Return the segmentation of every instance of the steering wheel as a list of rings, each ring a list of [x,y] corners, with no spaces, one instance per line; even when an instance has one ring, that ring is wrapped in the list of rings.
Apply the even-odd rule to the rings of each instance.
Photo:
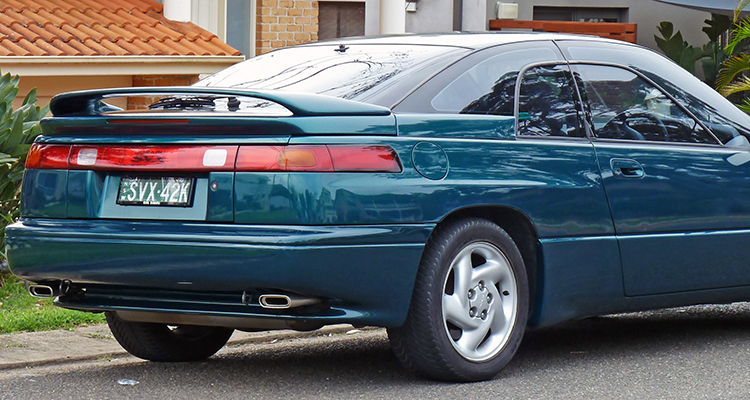
[[[669,141],[669,134],[665,124],[659,117],[645,110],[639,109],[630,109],[621,112],[609,121],[601,128],[597,130],[596,136],[600,138],[644,140]],[[649,123],[634,123],[638,120],[645,120]],[[632,125],[637,125],[639,129],[632,128]]]

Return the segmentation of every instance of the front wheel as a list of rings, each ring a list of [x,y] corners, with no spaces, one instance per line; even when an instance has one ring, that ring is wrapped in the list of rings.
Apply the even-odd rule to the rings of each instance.
[[[170,326],[163,324],[125,321],[112,312],[106,312],[106,318],[113,335],[123,348],[136,357],[152,361],[163,361],[174,362],[203,360],[214,354],[225,345],[233,333],[233,329],[218,327],[184,325],[176,326]]]
[[[428,241],[420,266],[406,323],[401,327],[387,330],[396,356],[409,370],[432,379],[463,382],[485,380],[494,377],[512,358],[521,342],[528,315],[528,286],[526,270],[519,250],[509,235],[494,223],[481,219],[466,219],[440,226]]]

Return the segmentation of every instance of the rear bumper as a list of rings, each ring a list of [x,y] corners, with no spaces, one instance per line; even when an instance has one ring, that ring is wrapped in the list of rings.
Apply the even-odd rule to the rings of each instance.
[[[325,324],[343,322],[384,326],[399,326],[405,320],[422,251],[434,224],[351,226],[248,226],[225,224],[99,220],[23,219],[7,228],[7,253],[11,270],[15,275],[31,281],[52,283],[68,279],[76,288],[85,288],[85,292],[72,296],[61,296],[56,300],[60,306],[93,311],[114,310],[293,320],[317,320]],[[290,292],[323,299],[328,307],[301,314],[297,311],[263,309],[251,295],[264,291]]]

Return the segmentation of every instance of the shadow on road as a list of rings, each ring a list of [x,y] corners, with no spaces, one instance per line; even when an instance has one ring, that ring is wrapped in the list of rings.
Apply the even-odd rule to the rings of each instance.
[[[427,381],[413,376],[401,368],[391,352],[384,330],[367,330],[351,335],[291,340],[229,347],[207,361],[195,363],[162,363],[140,362],[106,366],[96,369],[80,370],[42,378],[66,382],[74,374],[77,381],[74,394],[85,397],[89,394],[102,395],[101,387],[111,387],[113,399],[126,390],[132,395],[148,393],[149,397],[162,398],[187,396],[233,398],[242,393],[252,393],[255,398],[292,397],[327,398],[352,398],[377,393],[379,397],[455,398],[478,389],[485,395],[500,395],[511,388],[519,397],[538,398],[540,393],[555,393],[554,379],[577,389],[571,376],[591,384],[594,378],[604,378],[596,382],[603,387],[627,375],[620,385],[635,381],[633,388],[646,387],[643,382],[659,374],[680,376],[693,362],[704,372],[703,364],[714,362],[706,359],[716,355],[715,365],[722,365],[725,358],[750,359],[750,307],[746,303],[727,306],[708,306],[592,318],[529,331],[516,357],[495,381],[465,385],[453,385]],[[129,389],[117,388],[117,379],[131,379],[140,382]],[[67,393],[64,383],[55,393]],[[34,393],[33,387],[23,387],[29,394]],[[665,390],[667,396],[677,395]]]

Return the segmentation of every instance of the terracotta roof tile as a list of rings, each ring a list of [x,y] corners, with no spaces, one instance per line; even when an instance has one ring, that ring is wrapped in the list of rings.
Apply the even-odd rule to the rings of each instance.
[[[49,30],[47,30],[40,26],[35,24],[29,24],[28,29],[44,38],[46,41],[51,43],[53,40],[58,39],[59,41],[59,36]],[[0,25],[0,29],[3,27]]]
[[[0,56],[11,56],[16,54],[12,51],[2,46],[2,42],[0,42]]]
[[[95,40],[91,38],[87,38],[83,40],[83,42],[86,46],[96,51],[97,52],[102,55],[115,55],[115,53],[111,50],[103,46],[98,42]]]
[[[23,38],[16,43],[21,47],[22,47],[32,53],[32,55],[36,56],[40,56],[49,55],[49,53],[30,42],[27,39]]]
[[[9,25],[17,24],[19,23],[25,25],[29,22],[34,22],[30,18],[18,12],[17,13],[15,9],[7,9],[3,11],[3,14],[13,19],[13,21]]]
[[[122,10],[120,10],[115,13],[118,17],[124,18],[123,19],[128,21],[136,26],[138,26],[144,23],[145,23],[145,21],[133,15]],[[121,25],[123,26],[126,24],[124,23]]]
[[[14,23],[18,23],[16,20],[2,12],[2,9],[0,9],[0,23],[4,25],[10,25]]]
[[[60,7],[63,11],[68,12],[69,12],[74,9],[76,9],[74,5],[72,5],[70,1],[66,0],[44,0],[45,2],[53,4],[58,7]]]
[[[22,35],[27,39],[33,42],[34,41],[41,38],[42,37],[38,34],[34,32],[23,26],[14,26],[14,31]]]
[[[127,42],[131,42],[138,37],[135,33],[131,32],[116,25],[110,25],[106,27],[110,31],[124,38]]]
[[[190,49],[179,42],[171,42],[169,47],[172,47],[179,51],[181,54],[188,55],[197,55],[194,51],[190,50]]]
[[[167,37],[175,41],[179,41],[181,39],[186,37],[185,35],[179,32],[172,29],[168,28],[163,24],[158,24],[153,27],[156,31],[160,32]]]
[[[25,26],[31,23],[37,23],[42,26],[50,24],[54,24],[46,18],[34,12],[27,8],[28,9],[24,9],[19,13],[24,17],[24,20],[18,20],[24,23]]]
[[[129,12],[129,14],[138,19],[144,22],[150,26],[154,26],[160,23],[160,20],[152,17],[140,11],[141,10],[134,9]]]
[[[69,16],[68,21],[75,26],[77,26],[82,23],[90,26],[97,23],[101,22],[87,15],[82,13],[78,10],[73,9],[67,12]],[[71,17],[75,17],[78,21],[73,21]],[[95,12],[91,14],[96,14]],[[90,9],[87,11],[91,11]]]
[[[104,38],[110,41],[115,42],[121,39],[126,38],[121,34],[117,33],[100,24],[97,24],[92,27],[92,29],[102,34]]]
[[[0,45],[8,49],[14,53],[16,55],[28,56],[32,56],[33,55],[30,51],[26,49],[21,47],[15,43],[9,40],[0,40]]]
[[[117,40],[116,44],[126,50],[135,55],[147,55],[148,53],[149,52],[131,43],[124,39],[119,39],[121,40]]]
[[[89,8],[91,8],[95,10],[100,10],[101,8],[100,4],[96,1],[92,0],[72,0],[71,3],[79,3],[85,7],[83,8],[79,8],[79,9],[83,10]],[[78,5],[76,5],[77,7],[78,8]]]
[[[30,8],[30,5],[21,2],[16,0],[4,0],[4,1],[8,6],[13,7],[16,11],[20,12],[22,10]]]
[[[23,35],[7,26],[1,23],[0,24],[0,34],[4,35],[10,40],[14,41],[14,42],[20,39]]]
[[[122,26],[126,24],[132,24],[131,21],[121,16],[120,13],[124,13],[124,10],[119,10],[116,14],[108,10],[102,10],[98,15],[106,19],[112,23],[118,26]]]
[[[123,29],[136,35],[141,39],[144,41],[148,41],[154,39],[156,39],[156,36],[148,33],[134,25],[130,24],[123,26]]]
[[[49,54],[57,56],[67,55],[65,52],[40,38],[33,42],[37,47],[45,51]]]
[[[38,8],[43,8],[50,12],[54,12],[56,10],[60,10],[67,11],[67,7],[65,8],[64,8],[59,4],[54,3],[47,0],[35,0],[35,2]]]
[[[80,50],[75,48],[59,39],[60,38],[56,38],[51,41],[52,45],[64,52],[63,56],[64,55],[70,55],[79,56],[85,54]],[[79,44],[80,42],[75,41]]]
[[[160,41],[165,42],[169,40],[173,41],[175,40],[179,40],[180,37],[178,32],[175,34],[176,38],[171,38],[166,34],[154,28],[154,27],[144,24],[138,27],[138,28],[152,37]]]
[[[209,50],[197,45],[186,38],[184,38],[179,41],[179,43],[194,52],[198,55],[210,55]]]
[[[77,28],[69,24],[65,25],[61,28],[75,36],[79,40],[84,40],[90,38],[95,40],[98,42],[105,38],[105,35],[90,28],[90,27],[83,25],[79,25]]]
[[[108,40],[104,40],[100,42],[102,46],[110,50],[116,55],[132,55],[132,53],[131,53],[114,43]]]
[[[146,54],[153,55],[168,55],[165,51],[159,49],[145,42],[139,38],[135,38],[130,44],[146,52]]]
[[[63,13],[61,13],[63,17],[57,16],[44,9],[40,9],[40,10],[36,12],[37,15],[49,21],[56,26],[59,26],[63,24],[68,23],[67,22]]]
[[[55,34],[67,43],[78,40],[73,34],[69,32],[53,26],[48,25],[48,26],[42,28],[48,31]],[[68,24],[64,26],[67,28],[74,28]]]
[[[155,39],[151,39],[147,41],[148,45],[164,53],[164,54],[176,56],[182,54],[178,50],[170,46],[168,46],[162,42]]]
[[[135,0],[131,0],[130,3],[138,9],[146,11],[154,11],[162,14],[163,9],[163,5],[160,3],[151,1]]]
[[[167,20],[162,15],[163,6],[155,0],[0,0],[0,56],[63,55],[75,56],[118,55],[199,55],[205,56],[228,55],[240,55],[240,52],[220,41],[217,36],[191,23],[184,23]]]
[[[72,40],[66,43],[84,55],[91,56],[100,55],[100,53],[88,46],[84,43],[80,41],[76,40]],[[71,53],[71,55],[79,55],[75,54]]]

